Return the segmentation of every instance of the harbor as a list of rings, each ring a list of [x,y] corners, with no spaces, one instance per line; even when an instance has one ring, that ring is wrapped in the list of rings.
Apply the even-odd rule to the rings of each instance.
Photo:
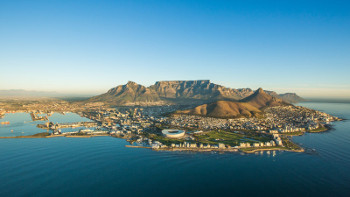
[[[47,122],[38,120],[33,122],[31,113],[25,112],[18,112],[16,113],[4,113],[2,118],[0,120],[1,124],[0,125],[0,136],[3,137],[31,136],[39,133],[46,132],[53,133],[54,130],[50,129],[46,127],[44,129],[37,126],[43,124],[47,124]],[[89,118],[82,117],[75,113],[52,113],[49,117],[50,121],[54,122],[61,127],[55,130],[61,130],[62,133],[71,132],[79,132],[79,130],[84,130],[90,128],[91,130],[95,130],[96,123],[92,122]]]

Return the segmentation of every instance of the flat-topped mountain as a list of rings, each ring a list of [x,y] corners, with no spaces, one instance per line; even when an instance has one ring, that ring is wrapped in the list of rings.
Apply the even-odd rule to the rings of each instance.
[[[220,100],[229,101],[238,101],[252,95],[255,92],[249,88],[243,88],[239,89],[229,88],[216,84],[212,83],[208,80],[196,80],[194,81],[157,81],[155,84],[148,87],[143,86],[131,81],[124,85],[120,85],[101,95],[90,98],[86,102],[101,102],[106,105],[119,106],[144,105],[153,105],[176,104],[201,104],[208,103]],[[267,94],[274,94],[280,96],[276,93],[271,91]]]
[[[167,98],[186,98],[197,99],[210,100],[225,99],[229,99],[238,100],[250,95],[252,90],[248,88],[238,89],[227,88],[223,86],[212,83],[208,80],[199,80],[195,81],[158,81],[153,85],[149,88],[156,91],[160,97]]]
[[[243,116],[246,117],[258,117],[262,115],[264,108],[268,107],[284,105],[289,105],[281,99],[272,96],[268,94],[260,88],[252,94],[239,102],[229,101],[216,101],[212,103],[200,105],[192,109],[186,110],[181,110],[174,113],[175,114],[182,114],[193,115],[206,116],[218,118],[235,118]]]

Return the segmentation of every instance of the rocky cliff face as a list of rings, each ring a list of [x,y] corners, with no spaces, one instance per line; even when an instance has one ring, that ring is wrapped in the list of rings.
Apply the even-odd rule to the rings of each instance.
[[[199,99],[208,100],[227,99],[238,100],[250,95],[252,92],[252,90],[248,88],[246,89],[235,89],[227,88],[223,86],[212,83],[208,80],[199,80],[195,81],[160,81],[156,82],[154,86],[150,86],[150,89],[154,89],[160,97],[167,98],[184,98]]]
[[[141,85],[131,81],[130,80],[127,84],[118,86],[109,90],[107,93],[97,96],[93,97],[88,100],[91,102],[102,102],[107,103],[111,105],[148,105],[148,104],[152,105],[163,104],[157,93],[153,90]]]
[[[131,81],[124,85],[121,85],[111,89],[107,93],[90,98],[87,102],[102,102],[108,105],[152,105],[175,104],[200,104],[212,102],[220,100],[231,101],[237,101],[250,96],[255,92],[248,88],[237,89],[229,88],[212,83],[208,80],[197,80],[195,81],[159,81],[149,87],[143,86]],[[270,91],[266,93],[275,97],[280,97],[277,93]]]

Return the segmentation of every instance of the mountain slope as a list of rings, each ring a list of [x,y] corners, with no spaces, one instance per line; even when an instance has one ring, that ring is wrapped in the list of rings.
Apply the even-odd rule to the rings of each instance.
[[[208,104],[204,104],[196,107],[192,109],[179,111],[175,112],[175,114],[184,114],[193,115],[206,116],[220,118],[233,118],[242,116],[251,117],[256,116],[262,112],[257,108],[247,103],[243,103],[230,101],[218,101]]]
[[[90,102],[102,102],[107,103],[111,105],[145,105],[149,104],[153,105],[157,104],[161,104],[163,103],[156,92],[150,89],[131,81],[130,81],[125,85],[121,85],[111,89],[106,93],[98,96],[93,97],[88,100]]]
[[[269,106],[277,106],[282,104],[283,103],[282,99],[279,99],[268,94],[261,88],[260,88],[254,92],[255,93],[241,100],[241,102],[245,102],[259,109]]]
[[[184,114],[193,115],[206,116],[218,118],[235,118],[243,116],[246,117],[259,117],[263,113],[263,109],[266,107],[284,105],[288,104],[287,103],[266,93],[260,87],[255,93],[239,102],[229,101],[218,101],[208,104],[200,105],[192,109],[187,110],[183,110],[175,112],[174,114]]]

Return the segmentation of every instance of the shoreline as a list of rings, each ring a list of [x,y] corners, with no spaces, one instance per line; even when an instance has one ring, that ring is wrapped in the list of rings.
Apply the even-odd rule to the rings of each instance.
[[[305,132],[307,133],[319,133],[326,132],[333,129],[331,125],[326,125],[321,128],[316,129],[308,131]]]
[[[125,147],[130,148],[141,148],[150,149],[154,151],[177,151],[204,152],[241,152],[250,154],[253,153],[261,151],[281,151],[300,152],[304,152],[306,151],[302,148],[299,150],[294,150],[288,149],[284,147],[277,147],[261,148],[257,148],[250,150],[241,149],[237,148],[224,148],[226,149],[220,148],[202,148],[204,149],[198,148],[160,148],[156,149],[151,147],[145,146],[144,146],[125,145]],[[18,136],[0,137],[0,139],[24,139],[45,138],[65,137],[70,138],[83,138],[102,137],[116,137],[108,134],[104,135],[66,135],[62,134],[58,135],[42,135],[34,134],[36,135],[24,136]],[[40,133],[38,134],[42,134],[44,133]]]
[[[41,138],[54,138],[59,137],[76,138],[84,138],[99,137],[112,136],[107,134],[105,135],[67,135],[61,134],[59,135],[52,135],[42,136],[38,135],[38,136],[33,135],[25,136],[12,136],[0,137],[0,139],[24,139]]]
[[[247,150],[241,150],[242,152],[247,153],[253,153],[261,151],[281,151],[296,152],[305,152],[305,149],[302,148],[298,150],[286,149],[283,148],[285,147],[280,147],[275,149],[273,148],[265,148],[261,149]]]
[[[241,152],[249,154],[261,151],[280,151],[299,152],[305,152],[305,149],[302,148],[297,150],[288,149],[284,147],[278,147],[262,148],[258,148],[250,150],[248,150],[237,148],[228,149],[228,148],[223,149],[217,148],[208,148],[204,149],[198,148],[161,148],[155,149],[151,147],[141,146],[125,145],[125,147],[132,148],[142,148],[151,149],[155,151],[168,151],[172,152],[173,151],[177,151],[182,152],[180,151],[199,152]]]
[[[155,148],[144,146],[125,145],[125,147],[130,148],[143,148],[150,149],[156,151],[179,151],[202,152],[241,152],[245,153],[250,154],[262,151],[278,151],[301,152],[305,152],[304,148],[299,146],[292,141],[291,140],[293,136],[302,136],[306,133],[320,133],[328,131],[334,128],[330,125],[326,125],[321,128],[316,129],[313,131],[307,131],[299,133],[291,133],[279,134],[286,137],[290,136],[291,137],[290,141],[299,147],[299,149],[291,149],[285,146],[279,147],[278,146],[261,148],[257,147],[256,148],[252,147],[248,148],[191,148],[179,147]],[[21,139],[44,138],[54,138],[58,137],[77,138],[82,138],[103,137],[114,137],[122,139],[126,138],[121,138],[115,135],[106,134],[92,135],[74,135],[66,134],[52,135],[48,133],[44,132],[42,133],[38,133],[33,135],[25,136],[16,136],[0,137],[0,139]]]

